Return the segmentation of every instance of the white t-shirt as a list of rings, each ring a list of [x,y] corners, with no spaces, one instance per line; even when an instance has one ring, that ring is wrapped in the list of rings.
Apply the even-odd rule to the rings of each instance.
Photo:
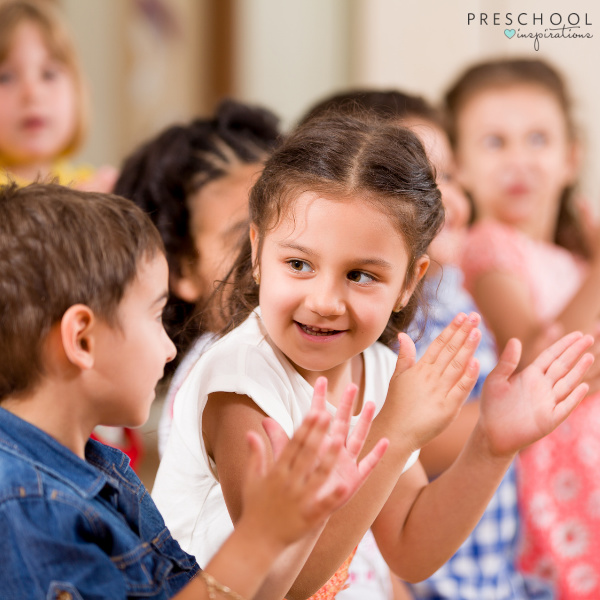
[[[290,438],[310,409],[313,388],[295,369],[285,356],[270,341],[260,318],[260,309],[256,309],[239,327],[213,344],[198,360],[175,398],[172,428],[166,450],[159,467],[153,490],[153,497],[174,538],[178,540],[184,550],[194,555],[201,567],[205,566],[233,530],[233,525],[226,506],[220,485],[215,475],[214,462],[208,457],[201,435],[201,417],[209,394],[216,392],[228,392],[248,396],[270,417],[277,421]],[[371,401],[376,405],[376,414],[381,409],[396,362],[396,355],[382,344],[376,343],[363,352],[365,383],[364,402]],[[407,462],[406,469],[416,462],[418,455],[416,451]],[[334,415],[336,408],[328,403],[327,410]],[[352,420],[352,426],[358,421],[356,415]]]

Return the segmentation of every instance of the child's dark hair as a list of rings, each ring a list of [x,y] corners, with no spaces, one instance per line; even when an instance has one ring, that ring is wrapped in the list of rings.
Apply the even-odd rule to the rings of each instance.
[[[54,184],[34,184],[21,188],[12,184],[0,187],[0,398],[30,390],[38,383],[44,372],[42,348],[50,329],[61,320],[66,310],[72,305],[81,303],[90,307],[98,317],[118,327],[117,310],[126,289],[135,278],[140,261],[165,251],[160,236],[147,215],[128,200],[112,195],[80,191]]]
[[[408,130],[379,120],[356,119],[345,114],[311,119],[297,129],[269,159],[261,176],[250,193],[250,221],[258,230],[259,246],[257,256],[259,261],[263,238],[269,229],[275,227],[289,209],[297,195],[307,190],[334,195],[339,198],[361,198],[388,214],[405,243],[410,259],[406,284],[410,283],[415,274],[412,268],[416,260],[424,254],[431,241],[443,224],[444,212],[432,167],[418,138]],[[246,240],[228,278],[234,285],[227,297],[224,314],[229,330],[240,324],[258,304],[258,286],[254,283],[250,241]],[[415,293],[401,312],[392,314],[380,341],[389,345],[394,344],[398,332],[407,329],[417,308],[419,294]]]
[[[424,119],[444,129],[444,125],[441,113],[433,107],[423,98],[419,96],[407,94],[397,90],[357,89],[338,93],[322,100],[312,107],[304,116],[299,123],[302,124],[316,117],[322,117],[326,115],[343,114],[359,117],[370,114],[381,119],[393,121],[403,120],[413,117]]]
[[[522,85],[537,87],[549,92],[557,101],[563,113],[569,136],[573,141],[578,137],[572,115],[572,103],[564,80],[558,70],[543,60],[535,59],[516,58],[491,60],[475,64],[462,73],[445,95],[445,103],[448,121],[448,131],[451,143],[456,150],[458,143],[458,129],[457,125],[459,114],[469,100],[480,92],[491,89],[499,89]],[[555,243],[585,258],[590,258],[591,252],[585,241],[579,215],[574,205],[574,186],[568,186],[563,192],[560,203],[555,234]],[[472,201],[474,218],[477,215]]]
[[[203,258],[198,256],[190,225],[191,221],[189,198],[208,183],[225,176],[238,165],[263,162],[280,140],[277,117],[267,109],[251,106],[232,100],[225,100],[218,106],[214,117],[197,119],[188,124],[171,126],[136,150],[125,162],[115,188],[115,193],[131,199],[148,214],[159,230],[165,245],[171,277],[180,277],[185,262],[193,263]],[[171,294],[165,313],[165,328],[175,343],[180,357],[204,329],[202,319],[191,319],[207,299],[203,298],[196,303],[190,303]]]

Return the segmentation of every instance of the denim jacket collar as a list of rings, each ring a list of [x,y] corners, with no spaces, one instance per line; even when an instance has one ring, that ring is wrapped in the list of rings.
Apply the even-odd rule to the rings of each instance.
[[[0,445],[8,452],[12,453],[33,464],[39,469],[47,472],[70,487],[84,498],[90,498],[98,494],[105,485],[116,487],[110,474],[113,470],[124,473],[130,460],[120,452],[89,439],[85,449],[86,457],[89,464],[42,430],[4,409],[0,405]]]

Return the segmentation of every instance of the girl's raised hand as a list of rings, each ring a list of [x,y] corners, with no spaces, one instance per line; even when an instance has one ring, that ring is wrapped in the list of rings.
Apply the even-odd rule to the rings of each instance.
[[[419,361],[415,363],[415,345],[406,334],[399,334],[400,349],[396,369],[391,379],[386,406],[394,405],[399,412],[394,419],[403,430],[397,432],[407,440],[414,451],[421,448],[445,429],[456,416],[476,382],[479,371],[479,363],[473,356],[482,335],[477,327],[481,318],[474,312],[468,316],[460,312],[433,342]]]
[[[290,441],[275,420],[267,418],[262,423],[271,442],[275,463],[267,473],[265,449],[261,437],[252,432],[247,433],[251,452],[244,497],[242,518],[253,519],[259,529],[277,538],[284,548],[323,524],[332,513],[346,503],[359,488],[382,457],[388,444],[387,440],[380,440],[369,454],[356,464],[373,417],[374,407],[370,402],[366,405],[352,434],[347,437],[353,401],[356,393],[356,386],[349,386],[342,398],[336,416],[330,426],[331,418],[325,408],[326,378],[319,378],[316,382],[312,409]]]
[[[593,336],[573,332],[563,337],[541,353],[528,367],[515,375],[515,370],[520,360],[521,344],[516,338],[510,339],[499,359],[498,365],[488,376],[483,388],[480,415],[477,427],[484,433],[491,454],[498,456],[509,456],[550,433],[566,419],[588,392],[589,386],[581,381],[594,360],[593,354],[586,352],[594,342]]]

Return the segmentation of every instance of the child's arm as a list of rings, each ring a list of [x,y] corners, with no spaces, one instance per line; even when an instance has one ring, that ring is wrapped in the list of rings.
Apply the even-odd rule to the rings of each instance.
[[[502,347],[514,336],[523,342],[523,365],[529,364],[535,356],[540,337],[544,338],[545,330],[549,324],[542,322],[534,309],[530,294],[529,285],[522,279],[508,272],[492,270],[478,276],[474,283],[473,296],[487,323],[495,335],[498,346]],[[600,318],[600,258],[591,264],[589,273],[576,294],[554,321],[565,332],[577,330],[592,333],[596,327]]]
[[[480,418],[462,453],[454,464],[432,484],[424,485],[424,475],[416,466],[403,476],[372,528],[381,551],[393,570],[408,581],[419,581],[429,576],[453,554],[476,524],[509,465],[518,451],[554,430],[572,411],[587,393],[587,384],[578,384],[593,360],[592,355],[583,353],[592,343],[592,338],[576,332],[564,337],[544,352],[526,369],[514,376],[520,356],[520,343],[511,339],[500,358],[498,365],[487,378],[482,397]]]
[[[287,578],[290,569],[304,565],[286,598],[307,598],[325,583],[353,550],[379,513],[393,489],[411,453],[440,432],[455,416],[476,381],[478,368],[471,358],[479,340],[478,315],[459,315],[436,340],[421,361],[415,365],[415,348],[408,336],[402,335],[398,364],[388,398],[378,416],[374,419],[364,452],[370,451],[382,436],[391,439],[388,451],[367,482],[347,504],[330,518],[313,551],[310,546],[294,549],[276,563],[267,583],[277,587],[277,578]],[[246,461],[243,434],[249,429],[261,433],[261,420],[265,417],[251,399],[234,394],[222,393],[211,395],[203,416],[203,429],[207,446],[214,456],[228,509],[235,524],[241,511],[242,497],[240,488]]]
[[[343,504],[363,482],[384,453],[388,442],[382,440],[371,453],[356,466],[356,461],[368,429],[373,410],[369,409],[365,418],[361,420],[362,430],[352,437],[355,469],[357,476],[341,479],[335,471],[343,466],[340,450],[346,443],[346,432],[337,425],[328,436],[329,415],[324,409],[324,402],[316,404],[290,442],[278,425],[267,418],[263,424],[271,441],[275,462],[267,473],[265,444],[255,432],[248,433],[250,448],[244,493],[244,508],[233,533],[206,567],[205,572],[243,597],[249,599],[255,597],[274,561],[288,546],[309,534],[320,532],[329,515]],[[175,597],[179,600],[208,598],[206,582],[200,576]],[[319,382],[317,394],[325,395],[324,384]]]
[[[445,471],[457,458],[474,428],[479,417],[479,399],[470,401],[462,407],[457,417],[444,431],[428,444],[421,449],[419,459],[429,479],[435,478]]]

